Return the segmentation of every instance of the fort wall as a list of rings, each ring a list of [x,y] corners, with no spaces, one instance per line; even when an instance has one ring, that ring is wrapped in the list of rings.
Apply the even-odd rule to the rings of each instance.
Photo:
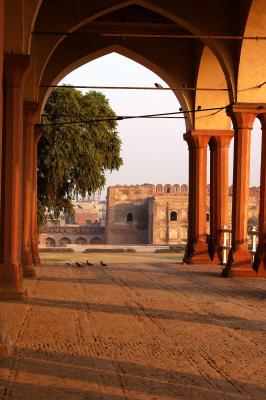
[[[160,184],[156,185],[144,184],[145,185],[117,186],[108,187],[107,206],[106,239],[108,244],[141,244],[170,245],[186,243],[187,239],[188,213],[188,185],[172,185],[168,184],[164,185]],[[257,218],[259,209],[259,188],[255,187],[250,188],[249,218]],[[206,207],[206,213],[207,233],[209,233],[210,227],[210,185],[207,186]],[[229,205],[228,224],[230,227],[232,215],[232,187],[228,187]]]

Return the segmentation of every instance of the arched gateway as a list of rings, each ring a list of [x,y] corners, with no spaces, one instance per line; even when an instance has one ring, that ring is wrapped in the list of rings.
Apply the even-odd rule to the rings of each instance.
[[[266,36],[266,25],[262,22],[265,17],[265,0],[248,0],[236,1],[233,8],[231,0],[207,0],[204,7],[198,2],[186,1],[179,8],[179,2],[161,0],[111,1],[92,0],[87,2],[67,1],[67,8],[64,1],[29,1],[17,0],[15,9],[12,1],[0,0],[0,78],[3,90],[0,106],[0,127],[2,147],[1,182],[1,195],[0,298],[27,298],[23,285],[23,276],[34,276],[34,266],[40,265],[37,244],[36,217],[36,153],[39,136],[38,125],[43,107],[51,89],[62,77],[77,67],[102,55],[115,51],[143,64],[162,77],[174,91],[185,113],[187,131],[184,135],[189,150],[189,218],[188,241],[184,261],[190,263],[204,263],[219,262],[222,225],[228,226],[228,149],[230,141],[234,135],[234,169],[232,245],[227,265],[223,272],[224,276],[265,276],[266,260],[266,90],[264,71],[266,60],[265,40],[259,39]],[[253,268],[247,245],[247,212],[249,181],[250,137],[253,122],[256,117],[260,118],[262,125],[261,181],[260,200],[259,243],[256,256],[256,273]],[[211,153],[211,202],[210,219],[211,225],[210,240],[214,257],[211,262],[206,242],[206,155],[209,144]],[[233,121],[234,131],[230,130]]]

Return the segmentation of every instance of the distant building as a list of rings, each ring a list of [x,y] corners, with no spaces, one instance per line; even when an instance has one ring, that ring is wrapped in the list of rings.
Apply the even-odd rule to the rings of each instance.
[[[48,221],[47,225],[39,238],[41,246],[64,246],[68,244],[101,244],[105,243],[112,244],[138,244],[171,245],[187,243],[188,207],[188,185],[160,185],[145,184],[140,185],[123,186],[117,185],[108,188],[107,204],[96,198],[83,200],[74,203],[74,213],[71,219],[63,217],[55,221]],[[249,218],[253,219],[258,217],[259,203],[259,188],[253,186],[250,190],[249,209]],[[206,212],[207,232],[209,232],[210,226],[209,193],[209,185],[207,185]],[[232,197],[232,186],[228,191],[229,199],[229,221],[231,221]]]
[[[101,199],[95,197],[92,199],[83,199],[80,201],[74,203],[74,211],[73,216],[69,217],[62,216],[58,220],[52,221],[48,220],[45,228],[39,236],[39,242],[41,246],[54,247],[61,247],[70,244],[102,244],[106,242],[105,235],[106,203],[99,200]]]
[[[160,185],[145,184],[141,185],[121,186],[119,185],[108,188],[107,203],[106,240],[108,244],[152,244],[156,245],[175,244],[187,243],[188,203],[188,185]],[[249,217],[258,217],[259,203],[259,188],[250,188]],[[207,233],[210,228],[209,191],[209,184],[207,188],[206,210]],[[232,197],[232,187],[230,187],[228,192],[229,198],[229,221],[231,221]]]

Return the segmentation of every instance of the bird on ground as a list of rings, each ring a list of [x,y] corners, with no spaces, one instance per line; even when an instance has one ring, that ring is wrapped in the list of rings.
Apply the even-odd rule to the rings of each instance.
[[[86,264],[89,266],[93,266],[94,264],[87,261],[86,260]]]
[[[82,265],[80,263],[76,262],[75,262],[78,267],[82,267]]]
[[[108,265],[104,263],[100,260],[101,267],[102,266],[106,266]]]

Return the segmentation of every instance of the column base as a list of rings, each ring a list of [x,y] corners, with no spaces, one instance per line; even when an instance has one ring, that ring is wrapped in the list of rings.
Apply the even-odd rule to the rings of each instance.
[[[37,240],[32,240],[31,246],[32,262],[35,267],[40,267],[41,265],[41,261],[39,255],[38,247],[38,243]]]
[[[234,277],[253,278],[257,278],[259,277],[255,270],[252,267],[252,261],[250,253],[246,247],[241,248],[236,250],[231,249],[229,253],[226,267],[222,271],[221,277]]]
[[[22,261],[22,265],[23,277],[27,277],[27,278],[36,276],[35,271],[33,267],[33,265],[31,251],[30,247],[25,245],[23,246],[22,247],[22,258],[21,256]]]
[[[194,243],[190,240],[189,242],[188,240],[186,247],[184,256],[183,260],[183,263],[190,264],[191,258],[194,252]]]
[[[206,264],[214,264],[214,263],[210,258],[207,244],[202,242],[200,242],[195,244],[189,243],[188,243],[183,261],[184,263],[191,264],[201,264],[199,265]]]
[[[225,267],[222,271],[221,277],[228,277],[251,278],[259,278],[263,276],[259,276],[253,269],[239,268],[231,268]],[[265,273],[265,277],[266,279],[266,275]]]
[[[220,248],[213,239],[210,239],[208,245],[208,252],[210,259],[213,263],[213,264],[217,265],[221,264],[220,252]]]
[[[2,264],[0,267],[0,300],[4,301],[5,300],[20,300],[27,301],[28,297],[28,293],[24,290],[23,286],[22,275],[22,268],[20,264]]]
[[[23,277],[24,278],[34,278],[36,277],[36,273],[32,265],[22,265]]]
[[[11,356],[13,351],[11,339],[10,339],[9,335],[8,335],[3,323],[0,320],[0,357],[7,357]]]
[[[261,244],[263,245],[259,245],[256,252],[254,257],[253,268],[256,272],[259,278],[260,277],[266,277],[266,244]]]
[[[4,285],[0,284],[0,301],[5,301],[5,300],[9,301],[11,300],[26,301],[24,302],[28,301],[28,293],[26,290],[20,291],[16,290],[15,288],[10,285]]]

